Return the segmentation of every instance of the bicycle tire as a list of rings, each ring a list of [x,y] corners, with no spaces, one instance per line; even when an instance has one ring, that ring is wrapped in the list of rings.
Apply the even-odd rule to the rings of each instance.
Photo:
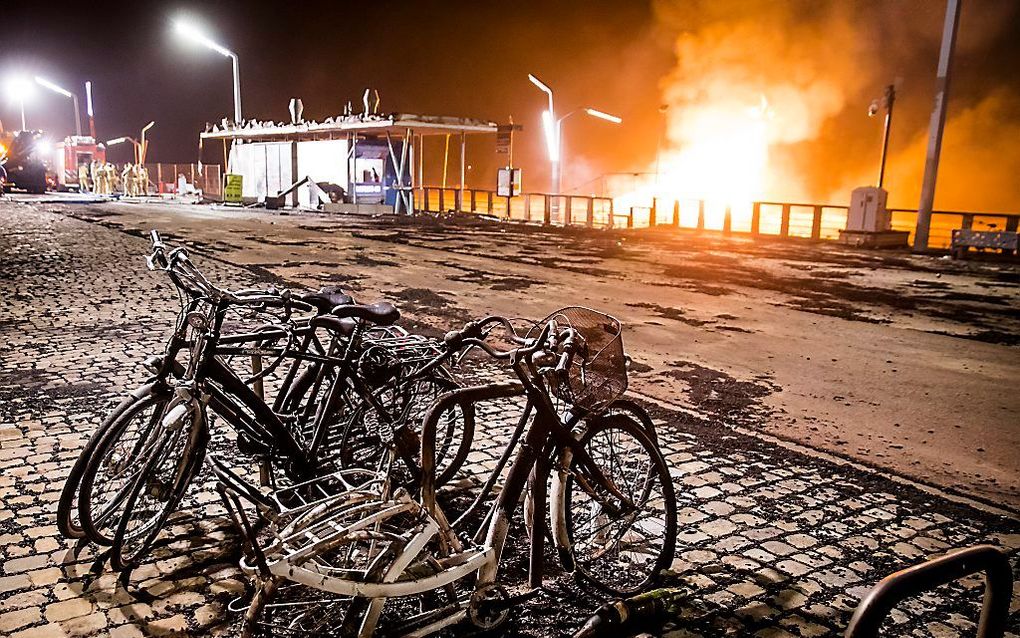
[[[455,476],[469,454],[474,435],[475,423],[475,413],[473,404],[458,404],[460,417],[445,428],[445,434],[437,427],[437,443],[441,435],[447,441],[441,448],[437,445],[436,463],[437,471],[437,487],[443,485]],[[384,446],[380,439],[364,421],[365,415],[369,413],[367,406],[361,405],[343,426],[344,430],[337,447],[340,466],[345,469],[375,469]],[[405,416],[405,427],[412,427],[416,434],[421,435],[421,422],[435,398],[460,387],[456,382],[442,376],[437,376],[419,380],[436,385],[436,391],[429,401],[418,401],[407,408],[414,412]],[[455,442],[450,440],[458,438],[454,433],[457,420],[461,423],[459,441]],[[409,468],[415,476],[420,475],[420,466]],[[411,462],[404,458],[405,463]]]
[[[113,533],[120,516],[116,513],[126,497],[125,486],[118,487],[110,500],[99,495],[107,492],[106,484],[119,480],[115,467],[113,476],[108,476],[104,466],[116,449],[117,443],[124,443],[130,427],[140,413],[152,406],[153,412],[144,419],[150,432],[153,428],[156,420],[162,416],[163,409],[169,400],[169,393],[161,393],[154,387],[138,396],[113,418],[99,439],[82,474],[79,487],[77,504],[79,524],[85,537],[99,545],[108,546],[113,543]],[[132,467],[130,460],[117,463],[126,469]],[[130,478],[124,478],[125,485],[130,482]],[[141,444],[141,439],[134,444]]]
[[[80,520],[76,521],[75,516],[78,510],[78,498],[82,479],[90,460],[95,456],[95,451],[106,432],[110,429],[120,415],[140,399],[133,393],[123,399],[110,411],[90,437],[80,452],[66,478],[61,493],[57,509],[57,525],[59,532],[67,539],[78,539],[86,536],[85,532],[80,525]]]
[[[559,510],[575,576],[609,594],[620,596],[632,595],[648,588],[657,582],[661,571],[669,567],[674,557],[677,531],[677,506],[674,486],[666,463],[657,445],[641,423],[630,417],[618,412],[591,420],[580,441],[607,475],[638,506],[635,518],[628,515],[615,519],[592,499],[585,500],[586,491],[577,487],[573,477],[574,459],[569,453],[564,460],[567,468],[555,484],[554,498],[562,499]],[[662,521],[649,521],[639,518],[642,512],[651,512]],[[629,519],[611,534],[606,534],[605,527]],[[609,452],[620,453],[611,464],[601,463]],[[650,552],[644,548],[649,539],[661,539]],[[634,545],[630,551],[621,549],[625,538]],[[626,445],[622,441],[625,437],[631,440]]]
[[[201,406],[190,406],[193,421],[188,424],[183,446],[179,455],[167,449],[167,444],[177,440],[173,435],[165,436],[171,431],[164,428],[154,453],[149,456],[142,471],[132,486],[118,525],[110,553],[110,564],[116,571],[124,571],[135,567],[148,553],[169,517],[176,509],[202,464],[209,436]],[[135,519],[134,514],[144,487],[151,487],[150,483],[157,466],[163,460],[171,460],[172,474],[176,482],[170,486],[166,498],[156,513],[129,534],[128,523]],[[126,546],[127,541],[134,541],[141,539],[139,543]]]

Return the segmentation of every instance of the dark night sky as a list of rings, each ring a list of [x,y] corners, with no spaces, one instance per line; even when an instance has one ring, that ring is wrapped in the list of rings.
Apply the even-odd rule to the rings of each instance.
[[[529,130],[514,148],[523,162],[541,156],[538,119],[546,97],[526,81],[531,71],[556,88],[558,111],[585,104],[621,115],[627,122],[656,121],[656,82],[670,67],[670,40],[652,36],[652,9],[642,2],[465,2],[445,1],[416,2],[168,3],[79,3],[60,12],[50,2],[19,3],[21,7],[6,8],[0,54],[0,79],[17,72],[44,75],[67,87],[92,79],[100,139],[134,133],[151,118],[158,123],[152,132],[151,159],[166,161],[191,160],[197,151],[197,132],[206,124],[232,112],[230,61],[210,51],[187,46],[172,33],[171,20],[178,15],[193,15],[215,39],[239,54],[244,116],[285,121],[289,97],[303,98],[306,118],[322,118],[339,112],[350,99],[358,110],[365,86],[379,89],[382,110],[465,116],[504,121],[511,116]],[[600,132],[599,146],[619,149],[619,157],[606,168],[626,169],[654,153],[655,137],[638,141],[628,129],[574,117],[565,135],[575,154],[592,152],[585,140]],[[65,134],[72,123],[70,104],[55,94],[37,94],[28,109],[29,125]],[[488,183],[494,176],[478,174],[492,155],[492,137],[469,145],[469,159],[481,160],[468,181]],[[7,127],[18,118],[16,107],[2,96],[0,116]],[[542,182],[533,186],[545,188],[545,167],[536,163]],[[437,153],[443,144],[438,137],[430,142]]]
[[[466,116],[524,124],[526,131],[518,140],[516,164],[524,166],[526,190],[545,190],[547,171],[539,123],[545,96],[526,81],[531,71],[556,88],[559,113],[578,106],[593,106],[625,118],[621,127],[582,117],[574,118],[564,130],[566,154],[564,187],[577,186],[589,176],[614,171],[647,170],[654,158],[662,118],[660,84],[675,65],[673,45],[678,33],[705,27],[696,12],[714,13],[713,20],[756,20],[755,13],[776,6],[761,0],[558,1],[471,2],[460,1],[378,2],[76,2],[16,2],[4,7],[0,32],[0,84],[14,73],[43,75],[83,93],[83,80],[93,80],[100,139],[134,133],[150,119],[156,120],[150,158],[159,161],[191,161],[197,152],[197,135],[206,123],[232,113],[230,66],[226,58],[181,42],[172,32],[171,19],[188,14],[202,23],[213,38],[236,51],[240,58],[244,114],[250,118],[286,120],[288,98],[303,97],[306,118],[321,118],[340,112],[349,99],[358,107],[365,86],[379,89],[383,110]],[[790,0],[790,7],[850,7],[848,22],[867,52],[860,60],[860,75],[868,81],[849,82],[844,107],[810,143],[787,154],[808,168],[822,154],[845,148],[847,157],[828,157],[826,165],[849,176],[873,163],[875,125],[861,114],[889,78],[902,78],[892,153],[923,136],[930,110],[943,4],[942,0],[833,0],[833,4]],[[965,0],[949,118],[995,91],[1006,91],[996,114],[1008,123],[1019,121],[1020,4],[1013,0]],[[40,87],[28,109],[29,125],[62,135],[71,131],[70,103]],[[491,186],[494,178],[493,140],[489,137],[469,144],[470,185]],[[809,195],[824,196],[841,181],[814,174]],[[19,118],[5,94],[0,96],[0,118],[8,128]],[[978,131],[960,143],[964,149],[980,147],[988,134]],[[1020,186],[1014,197],[988,203],[993,207],[1020,208]],[[669,20],[664,5],[690,12],[679,24]],[[432,139],[430,158],[441,157],[441,139]],[[439,180],[439,163],[434,161],[425,181]],[[129,150],[121,146],[111,159],[128,160]],[[1020,152],[1003,166],[1020,169]]]

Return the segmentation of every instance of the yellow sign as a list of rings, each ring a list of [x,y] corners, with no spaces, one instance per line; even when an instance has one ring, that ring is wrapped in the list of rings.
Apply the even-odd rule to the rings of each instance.
[[[242,196],[243,176],[238,174],[226,174],[224,178],[224,202],[229,203],[242,203]]]

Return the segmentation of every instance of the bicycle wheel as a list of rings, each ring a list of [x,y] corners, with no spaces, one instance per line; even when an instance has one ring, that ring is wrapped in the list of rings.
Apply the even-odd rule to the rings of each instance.
[[[111,545],[119,516],[127,497],[129,489],[141,468],[139,457],[156,429],[169,400],[169,393],[151,387],[137,396],[97,434],[96,445],[91,452],[81,476],[77,502],[79,524],[83,535],[99,545]]]
[[[336,448],[336,457],[341,469],[378,469],[387,448],[379,435],[378,414],[364,403],[343,426],[343,433]],[[468,455],[473,437],[475,423],[473,406],[458,405],[440,415],[436,435],[436,463],[437,485],[441,485],[453,477]],[[459,387],[457,383],[444,377],[431,377],[420,379],[396,392],[384,396],[387,406],[396,414],[398,423],[420,435],[422,421],[431,406],[438,397]],[[420,469],[417,465],[411,469],[416,475]],[[413,456],[419,456],[416,449]]]
[[[151,548],[167,519],[176,509],[203,460],[208,434],[201,408],[195,402],[187,401],[169,406],[146,450],[139,457],[142,467],[131,484],[115,533],[110,554],[111,567],[120,571],[136,566]]]
[[[597,466],[634,507],[621,509],[620,501],[606,489],[576,478],[586,474],[571,454],[555,497],[562,498],[561,510],[575,574],[610,594],[625,596],[644,590],[656,581],[661,571],[669,566],[674,556],[677,525],[675,490],[664,458],[642,425],[630,417],[617,413],[592,420],[580,441]]]
[[[84,538],[85,533],[76,515],[78,510],[78,500],[82,479],[89,462],[95,455],[101,441],[105,435],[118,421],[118,417],[139,401],[139,397],[147,393],[148,389],[143,387],[125,398],[107,415],[90,437],[80,452],[65,481],[57,507],[57,528],[63,536],[70,539]]]

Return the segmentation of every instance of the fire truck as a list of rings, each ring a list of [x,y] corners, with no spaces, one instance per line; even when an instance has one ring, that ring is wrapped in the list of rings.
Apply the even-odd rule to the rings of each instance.
[[[47,186],[47,169],[44,157],[46,149],[42,131],[0,131],[0,163],[4,169],[0,174],[5,183],[0,186],[4,191],[9,187],[22,189],[30,193],[45,193]]]
[[[104,144],[98,143],[92,136],[68,136],[63,141],[55,145],[51,162],[51,168],[57,189],[62,190],[79,189],[78,167],[84,163],[87,167],[94,160],[104,163],[106,162],[106,150]]]

